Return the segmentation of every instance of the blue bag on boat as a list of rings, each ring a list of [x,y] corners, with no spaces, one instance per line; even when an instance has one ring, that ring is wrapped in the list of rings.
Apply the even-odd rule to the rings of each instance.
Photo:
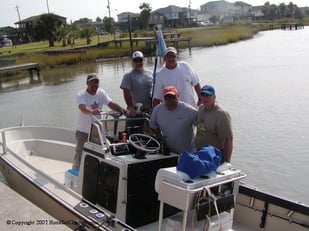
[[[198,151],[196,152],[186,152],[182,153],[182,155],[177,166],[177,170],[185,173],[189,175],[191,179],[201,176],[216,170],[219,166],[221,163],[222,154],[220,150],[217,148],[213,146],[209,145],[206,145]]]

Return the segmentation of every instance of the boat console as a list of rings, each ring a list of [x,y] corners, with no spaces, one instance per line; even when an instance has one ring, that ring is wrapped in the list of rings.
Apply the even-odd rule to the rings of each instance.
[[[117,114],[108,114],[101,120],[94,119],[89,136],[89,141],[85,143],[76,191],[82,195],[85,199],[98,206],[106,210],[125,223],[135,228],[157,221],[159,213],[159,206],[158,195],[154,188],[156,174],[159,169],[178,165],[178,154],[170,153],[161,154],[160,150],[161,144],[149,134],[148,121],[147,117],[133,118],[126,118]],[[167,208],[165,214],[170,214],[175,213],[175,209]],[[126,137],[123,136],[125,132]]]
[[[157,174],[155,184],[155,189],[158,193],[158,197],[160,201],[159,230],[162,228],[163,210],[164,204],[168,204],[181,210],[183,218],[181,223],[176,215],[174,218],[177,219],[169,218],[171,221],[167,224],[173,224],[174,226],[163,230],[175,230],[175,229],[184,231],[188,229],[187,224],[187,220],[189,215],[195,212],[197,206],[200,206],[205,209],[206,214],[212,216],[217,216],[222,218],[226,218],[225,231],[232,227],[232,214],[228,216],[228,212],[233,210],[234,206],[235,197],[238,192],[240,179],[243,179],[246,175],[238,169],[233,168],[230,164],[225,163],[219,167],[216,172],[212,172],[197,178],[192,179],[184,173],[177,171],[176,167],[172,167],[160,169]],[[204,189],[207,189],[207,195],[204,196],[202,204],[197,205],[198,201],[198,197]],[[197,221],[206,219],[205,213],[201,219],[197,216],[194,222],[198,223]],[[214,208],[212,202],[216,201],[216,208]],[[197,230],[200,230],[201,226],[200,227],[196,225]],[[204,220],[198,224],[204,224]],[[223,223],[221,218],[219,222]]]

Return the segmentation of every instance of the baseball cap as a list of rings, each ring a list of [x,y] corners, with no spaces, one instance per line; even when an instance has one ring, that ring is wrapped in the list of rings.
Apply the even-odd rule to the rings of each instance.
[[[173,52],[171,53],[177,54],[177,50],[173,47],[168,47],[167,49],[166,47],[165,54],[164,52],[165,56],[170,52]]]
[[[132,59],[139,58],[143,58],[143,53],[140,51],[135,51],[132,55]]]
[[[87,78],[87,82],[91,81],[95,79],[99,80],[99,77],[94,73],[90,74],[88,74]]]
[[[164,96],[167,95],[177,95],[178,93],[177,89],[175,88],[177,87],[172,86],[168,86],[164,88]]]
[[[215,90],[212,86],[208,85],[204,85],[206,86],[203,86],[201,90],[201,94],[212,95],[216,94],[215,93]]]

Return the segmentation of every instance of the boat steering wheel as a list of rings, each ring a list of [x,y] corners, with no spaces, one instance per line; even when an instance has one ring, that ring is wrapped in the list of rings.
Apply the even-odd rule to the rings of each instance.
[[[148,135],[137,133],[129,136],[129,141],[132,146],[137,149],[144,152],[155,152],[159,150],[160,148],[160,143],[154,138]]]

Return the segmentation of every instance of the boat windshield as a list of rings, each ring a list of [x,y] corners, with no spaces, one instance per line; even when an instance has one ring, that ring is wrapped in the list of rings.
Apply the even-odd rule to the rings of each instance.
[[[105,137],[109,142],[110,144],[117,143],[123,141],[124,135],[127,140],[130,135],[138,133],[141,134],[149,134],[150,129],[149,128],[149,118],[144,115],[133,117],[126,117],[117,113],[111,113],[102,115],[102,119],[100,120],[100,124],[98,124],[98,121],[94,121],[91,126],[89,137],[89,141],[98,145],[102,145],[102,143],[105,143]]]

